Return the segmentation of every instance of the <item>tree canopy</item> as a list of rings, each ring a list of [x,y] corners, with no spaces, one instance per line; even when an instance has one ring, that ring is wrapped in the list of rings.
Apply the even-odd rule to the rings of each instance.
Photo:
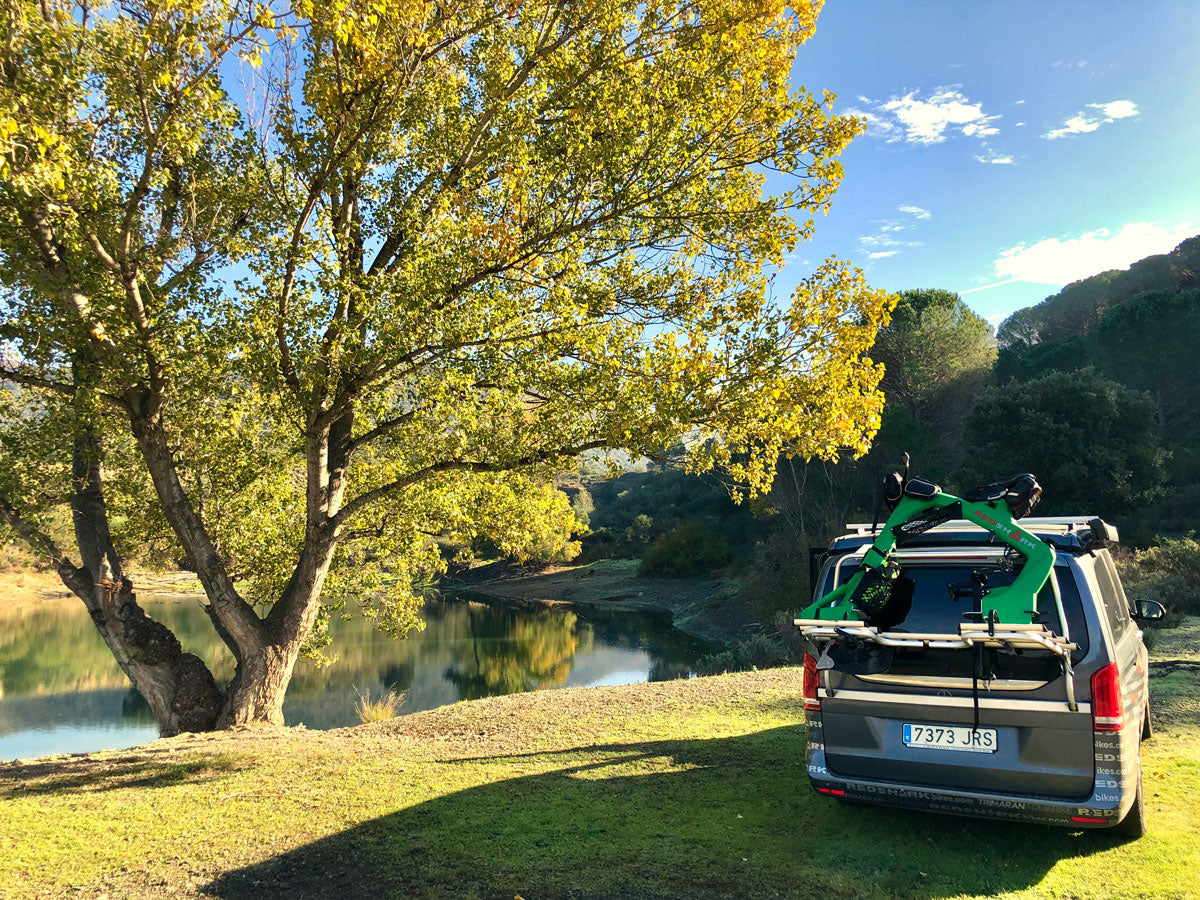
[[[866,355],[891,303],[847,263],[830,259],[781,304],[771,299],[768,274],[828,207],[842,174],[837,157],[862,124],[832,113],[832,97],[789,87],[791,61],[814,27],[818,5],[769,0],[542,2],[428,4],[302,0],[285,13],[241,0],[137,0],[118,5],[51,1],[11,5],[0,47],[0,282],[4,287],[4,373],[11,384],[1,446],[0,512],[14,530],[53,560],[167,731],[279,718],[283,693],[300,647],[319,648],[322,619],[349,597],[397,634],[419,624],[415,586],[442,565],[434,535],[462,545],[485,534],[513,555],[569,539],[575,518],[548,474],[588,448],[651,454],[682,439],[693,472],[720,466],[751,495],[769,486],[780,450],[829,458],[840,446],[864,450],[880,419],[879,369]],[[199,574],[214,627],[238,658],[237,674],[225,689],[137,606],[128,577],[129,551],[151,539],[181,555]],[[71,506],[78,556],[53,541],[47,519],[62,502]],[[785,194],[765,193],[768,170],[792,176]]]
[[[963,467],[963,483],[984,483],[998,479],[1000,473],[1034,472],[1043,487],[1045,502],[1038,512],[1068,514],[1100,512],[1106,515],[1127,511],[1161,496],[1165,475],[1166,454],[1159,439],[1152,398],[1107,379],[1091,368],[1075,372],[1050,374],[1027,383],[1011,383],[992,389],[975,407],[968,425],[969,452]]]
[[[886,367],[882,383],[887,403],[875,453],[887,455],[887,465],[892,465],[904,450],[921,460],[923,473],[942,478],[960,462],[965,422],[980,392],[990,383],[996,358],[996,342],[990,325],[970,308],[956,293],[938,289],[902,291],[890,323],[881,328],[872,356]]]

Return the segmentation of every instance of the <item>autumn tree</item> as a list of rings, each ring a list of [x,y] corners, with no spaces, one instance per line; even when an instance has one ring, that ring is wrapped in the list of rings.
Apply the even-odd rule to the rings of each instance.
[[[721,467],[750,494],[767,488],[781,447],[812,457],[865,446],[879,419],[878,368],[865,355],[890,303],[845,262],[828,261],[783,304],[768,299],[766,270],[813,230],[810,215],[828,207],[842,172],[836,158],[861,125],[787,79],[797,49],[813,32],[818,4],[747,0],[565,0],[503,3],[300,0],[287,10],[239,0],[132,0],[120,3],[13,0],[0,23],[0,246],[6,402],[0,450],[0,514],[14,532],[51,560],[167,733],[281,719],[282,698],[299,654],[320,651],[325,617],[352,598],[382,627],[399,634],[420,623],[413,586],[442,565],[433,535],[465,544],[482,535],[510,554],[569,540],[575,517],[548,477],[586,449],[648,454],[683,439],[692,472]],[[236,657],[236,675],[224,686],[138,605],[129,576],[129,556],[148,540],[170,543],[200,578],[213,627]],[[76,548],[61,547],[46,523],[62,503],[71,509]],[[790,189],[774,197],[763,190],[768,170],[790,176]]]

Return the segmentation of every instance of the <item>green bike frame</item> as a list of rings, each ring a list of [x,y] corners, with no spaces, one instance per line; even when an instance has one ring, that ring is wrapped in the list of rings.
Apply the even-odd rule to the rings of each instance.
[[[993,589],[982,598],[983,621],[990,621],[994,610],[996,622],[1008,624],[1031,624],[1037,613],[1037,597],[1049,578],[1055,561],[1055,552],[1050,546],[1022,528],[1015,522],[1005,501],[969,502],[955,496],[938,491],[931,499],[920,499],[904,494],[865,555],[861,566],[850,579],[803,610],[798,618],[829,620],[860,620],[865,617],[850,601],[868,570],[883,571],[891,562],[896,546],[894,529],[923,512],[961,503],[963,518],[984,528],[1025,556],[1025,564],[1011,585]]]

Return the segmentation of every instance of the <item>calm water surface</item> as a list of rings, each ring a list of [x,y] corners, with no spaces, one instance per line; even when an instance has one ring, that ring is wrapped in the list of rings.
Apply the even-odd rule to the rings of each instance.
[[[687,677],[697,659],[714,648],[671,627],[666,617],[647,613],[578,612],[562,609],[510,609],[459,600],[429,602],[425,611],[426,629],[398,641],[381,634],[363,619],[333,622],[334,642],[327,650],[338,661],[322,670],[302,659],[282,708],[287,724],[322,729],[358,724],[353,707],[359,692],[406,691],[401,715],[454,702],[536,689],[619,684]],[[158,737],[146,704],[131,687],[92,624],[81,602],[73,598],[20,604],[0,610],[0,760],[132,746]],[[219,682],[232,676],[233,660],[196,601],[144,601],[147,612],[173,629],[186,650],[197,654],[211,666]]]

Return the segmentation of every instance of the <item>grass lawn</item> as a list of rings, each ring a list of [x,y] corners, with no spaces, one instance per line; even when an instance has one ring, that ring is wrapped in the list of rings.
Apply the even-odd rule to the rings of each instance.
[[[174,738],[133,750],[0,765],[0,897],[75,896],[361,897],[724,897],[1200,897],[1200,730],[1195,671],[1166,674],[1158,733],[1143,749],[1151,834],[1136,844],[1121,844],[1106,835],[842,805],[811,792],[803,768],[799,670],[784,669],[640,686],[542,692],[460,704],[379,724],[334,732],[260,731]],[[1197,621],[1190,631],[1161,635],[1154,652],[1159,659],[1190,659]]]

